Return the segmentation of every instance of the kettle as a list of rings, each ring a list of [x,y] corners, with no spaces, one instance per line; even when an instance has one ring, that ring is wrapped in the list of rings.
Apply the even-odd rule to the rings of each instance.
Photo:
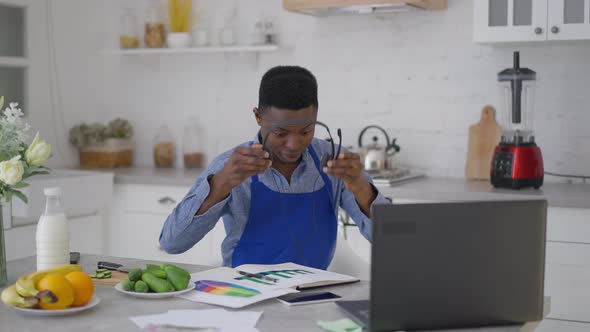
[[[400,147],[396,143],[396,138],[390,141],[388,134],[382,127],[374,125],[370,125],[364,128],[363,128],[358,138],[358,146],[361,151],[361,158],[365,170],[369,172],[375,172],[393,168],[392,167],[391,162],[391,157],[396,153],[400,151]],[[385,138],[385,146],[379,145],[377,136],[372,137],[373,144],[363,149],[362,140],[364,135],[367,130],[373,128],[381,131]]]

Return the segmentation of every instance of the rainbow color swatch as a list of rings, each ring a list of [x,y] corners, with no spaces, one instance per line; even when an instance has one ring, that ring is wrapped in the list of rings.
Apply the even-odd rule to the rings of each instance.
[[[260,294],[260,292],[254,289],[247,288],[236,284],[210,280],[200,280],[195,283],[195,290],[212,294],[233,296],[242,297],[249,297],[254,296]]]

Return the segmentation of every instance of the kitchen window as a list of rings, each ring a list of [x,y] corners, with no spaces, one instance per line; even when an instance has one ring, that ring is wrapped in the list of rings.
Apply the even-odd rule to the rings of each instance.
[[[28,86],[28,77],[30,64],[28,56],[28,43],[27,32],[29,31],[28,24],[28,13],[29,1],[15,0],[0,0],[0,95],[5,96],[5,103],[14,102],[18,102],[21,109],[27,110]]]

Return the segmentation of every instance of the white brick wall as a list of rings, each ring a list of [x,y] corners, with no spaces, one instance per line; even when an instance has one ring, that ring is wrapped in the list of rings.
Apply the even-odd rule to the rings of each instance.
[[[276,16],[280,29],[280,39],[285,48],[275,53],[261,54],[257,63],[254,54],[194,54],[134,57],[105,56],[103,77],[97,78],[105,95],[104,105],[92,107],[93,111],[72,117],[107,120],[119,115],[129,118],[136,128],[138,152],[136,158],[137,165],[152,165],[152,141],[160,124],[165,123],[175,132],[180,153],[183,125],[190,116],[196,115],[205,127],[208,160],[225,149],[254,136],[257,128],[251,110],[257,103],[257,90],[261,75],[270,67],[281,64],[298,64],[309,68],[318,78],[320,99],[320,119],[334,128],[342,127],[345,145],[355,145],[360,130],[368,124],[380,124],[395,138],[403,149],[399,157],[405,163],[426,169],[429,175],[459,177],[464,174],[468,127],[479,119],[481,108],[488,103],[498,107],[496,73],[512,64],[512,51],[521,51],[521,64],[538,72],[535,123],[538,142],[544,153],[546,169],[551,171],[590,174],[590,41],[501,45],[479,45],[472,42],[472,3],[467,0],[450,0],[448,10],[435,12],[415,11],[380,17],[365,16],[316,18],[284,12],[278,0],[240,0],[239,39],[245,42],[253,22],[262,12]],[[118,2],[111,0],[106,3],[104,37],[107,47],[116,47],[120,11]],[[230,1],[202,1],[212,14],[215,6],[227,6]],[[65,72],[67,76],[67,61],[62,59]]]

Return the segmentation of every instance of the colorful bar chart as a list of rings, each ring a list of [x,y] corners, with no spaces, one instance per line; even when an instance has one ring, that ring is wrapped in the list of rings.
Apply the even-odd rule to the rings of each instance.
[[[254,296],[260,294],[260,292],[254,289],[247,288],[242,286],[230,283],[210,280],[200,280],[195,283],[196,287],[194,288],[198,291],[204,292],[212,294],[233,296],[242,297],[249,297]]]

